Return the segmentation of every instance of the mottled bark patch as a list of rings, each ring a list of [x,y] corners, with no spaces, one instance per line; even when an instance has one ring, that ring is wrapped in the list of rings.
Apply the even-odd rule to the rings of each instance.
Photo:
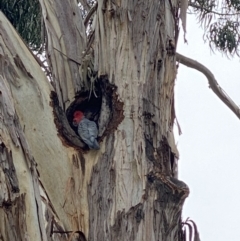
[[[103,81],[107,83],[102,90],[103,95],[103,99],[105,99],[107,104],[108,101],[109,103],[105,108],[101,110],[101,115],[103,112],[103,114],[107,112],[108,114],[105,119],[105,124],[103,121],[103,125],[100,130],[102,133],[102,135],[100,139],[101,140],[106,136],[107,136],[115,131],[124,118],[123,111],[123,102],[120,101],[118,97],[117,90],[117,86],[111,84],[106,80]]]
[[[16,66],[20,69],[21,69],[22,72],[30,78],[33,79],[33,76],[31,74],[26,68],[20,57],[17,55],[14,57],[14,62]]]
[[[116,185],[115,180],[116,180],[115,171],[113,167],[113,160],[115,152],[113,147],[114,139],[114,135],[111,134],[106,141],[106,152],[102,156],[94,167],[93,166],[92,175],[88,187],[88,195],[89,217],[89,229],[90,231],[88,240],[115,240],[110,238],[111,232],[109,225],[104,225],[109,223],[110,212],[115,202],[113,198],[114,189]]]
[[[109,240],[119,240],[118,237],[123,237],[121,236],[125,235],[126,240],[136,240],[140,222],[144,219],[144,217],[143,204],[141,203],[137,205],[136,205],[126,212],[124,211],[120,212],[120,210],[117,214],[117,218],[115,219],[115,223],[111,228],[111,239]]]
[[[178,196],[182,201],[183,202],[188,195],[189,193],[189,189],[187,185],[183,182],[177,179],[161,173],[162,172],[154,171],[153,173],[153,171],[149,173],[148,174],[147,176],[148,184],[153,185],[154,188],[161,193],[161,190],[164,190],[163,194],[164,193],[171,193],[177,197]]]
[[[152,191],[156,192],[156,196],[153,205],[153,227],[155,231],[155,240],[181,240],[182,233],[181,220],[181,212],[183,204],[185,199],[189,193],[189,189],[187,185],[181,181],[161,174],[157,172],[152,172],[147,175],[148,182],[146,190],[146,198],[150,199]]]
[[[78,230],[72,231],[68,231],[63,229],[65,228],[61,226],[63,225],[57,221],[54,217],[54,216],[50,210],[47,210],[46,214],[47,216],[47,222],[48,220],[47,228],[46,226],[48,240],[55,240],[64,241],[71,240],[82,241],[86,241],[86,238],[84,233]]]
[[[153,147],[153,143],[152,139],[148,139],[146,135],[145,137],[146,145],[146,155],[149,161],[153,162],[153,163],[155,167],[156,168],[166,175],[174,176],[174,170],[175,166],[174,165],[175,159],[174,155],[171,151],[171,148],[167,140],[163,135],[163,137],[158,148],[157,149]]]
[[[1,54],[0,55],[0,73],[2,73],[6,80],[7,78],[14,86],[18,87],[19,85],[19,81],[18,83],[19,77],[19,76],[13,65],[12,65],[8,56]]]
[[[17,197],[12,201],[11,206],[6,207],[6,206],[2,209],[0,209],[0,232],[2,240],[21,241],[30,241],[29,239],[26,222],[26,211],[25,198],[25,194],[23,194],[18,197]]]
[[[12,152],[8,150],[7,149],[3,143],[1,144],[0,145],[0,166],[5,175],[5,181],[0,178],[1,182],[0,183],[5,183],[8,190],[2,190],[2,188],[0,188],[2,191],[0,195],[1,197],[2,196],[0,199],[0,206],[2,206],[1,204],[1,200],[4,202],[11,202],[10,197],[9,195],[9,200],[5,200],[4,196],[1,195],[5,193],[5,195],[8,193],[18,193],[19,191],[19,187],[18,180],[12,156]],[[7,193],[4,192],[7,191]]]
[[[81,152],[80,153],[79,151],[78,156],[77,158],[74,154],[72,157],[72,161],[73,165],[76,169],[79,169],[80,165],[79,167],[79,163],[81,166],[81,168],[83,176],[85,175],[85,167],[86,169],[85,164],[85,159]]]

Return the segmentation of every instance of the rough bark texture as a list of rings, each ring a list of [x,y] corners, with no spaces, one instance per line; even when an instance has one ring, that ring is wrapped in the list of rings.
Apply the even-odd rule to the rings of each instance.
[[[170,6],[167,1],[124,1],[114,4],[107,1],[98,1],[98,7],[96,18],[95,41],[94,45],[95,55],[94,69],[100,75],[107,75],[110,82],[118,87],[117,91],[120,100],[124,102],[124,119],[118,127],[116,132],[111,134],[106,140],[105,153],[94,168],[88,190],[88,200],[90,207],[90,223],[89,240],[180,240],[180,222],[182,204],[188,192],[187,186],[172,177],[172,172],[174,156],[179,157],[174,141],[172,131],[174,115],[173,90],[176,73],[175,64],[175,56],[168,52],[170,42],[174,37],[175,25]]]
[[[1,66],[0,85],[0,142],[0,174],[1,186],[0,202],[1,222],[0,227],[3,240],[16,240],[8,239],[11,225],[15,223],[17,237],[27,237],[18,240],[130,240],[172,241],[181,240],[181,211],[184,200],[188,194],[188,187],[173,176],[178,154],[173,135],[174,105],[174,82],[176,75],[175,58],[172,43],[177,31],[174,17],[178,8],[176,1],[127,1],[113,1],[99,0],[93,20],[92,30],[86,41],[84,25],[76,4],[72,1],[54,1],[40,0],[47,33],[47,56],[49,67],[52,73],[53,87],[49,83],[34,58],[1,14],[0,17],[0,54]],[[75,109],[83,110],[88,117],[98,123],[101,149],[97,151],[89,151],[71,128],[72,116]],[[11,208],[6,208],[7,203],[11,203]],[[19,213],[14,216],[15,209]]]
[[[10,24],[0,12],[0,114],[0,161],[1,197],[0,206],[1,218],[0,231],[3,240],[47,240],[47,236],[45,226],[44,209],[49,206],[52,213],[56,220],[60,219],[64,221],[66,228],[69,223],[66,217],[67,216],[62,207],[64,200],[64,190],[69,177],[70,167],[68,160],[70,160],[70,153],[76,152],[65,148],[58,136],[52,113],[53,109],[50,106],[50,95],[52,88],[40,67],[29,50],[24,44]],[[45,196],[45,205],[41,206],[43,202],[41,196]],[[42,180],[42,185],[40,179],[40,175]]]

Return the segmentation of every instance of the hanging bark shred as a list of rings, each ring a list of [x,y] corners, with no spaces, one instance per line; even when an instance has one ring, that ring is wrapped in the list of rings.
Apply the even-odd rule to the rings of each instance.
[[[27,234],[28,233],[26,223],[26,211],[25,200],[26,196],[25,194],[21,194],[21,195],[15,198],[11,203],[11,205],[0,208],[0,236],[2,240],[21,241],[30,241],[30,240]],[[4,230],[2,229],[4,226]]]
[[[187,15],[188,1],[186,0],[181,0],[180,3],[180,18],[182,22],[182,26],[184,31],[184,40],[186,41],[185,37],[186,31]]]
[[[104,77],[101,79],[102,85],[101,83],[102,100],[101,111],[99,121],[99,128],[100,140],[104,140],[102,139],[107,136],[114,131],[115,131],[124,118],[123,111],[123,102],[120,101],[118,97],[117,91],[117,87],[114,85],[110,84],[108,79]]]
[[[5,183],[7,188],[7,190],[0,192],[0,194],[7,195],[7,194],[10,195],[7,199],[6,201],[4,197],[0,198],[0,200],[1,200],[6,203],[11,203],[12,197],[11,199],[11,194],[18,193],[19,193],[19,188],[18,179],[16,173],[15,167],[13,162],[12,153],[11,151],[8,151],[3,142],[1,145],[0,143],[0,164],[1,170],[5,175],[5,181],[1,181],[0,183],[3,184]],[[1,204],[0,202],[0,206],[2,206]]]

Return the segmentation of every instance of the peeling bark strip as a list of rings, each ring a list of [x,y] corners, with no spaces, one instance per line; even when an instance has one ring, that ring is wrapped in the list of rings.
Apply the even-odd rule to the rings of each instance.
[[[0,168],[1,166],[0,175],[3,186],[3,196],[0,202],[2,207],[8,206],[12,206],[18,199],[14,193],[18,193],[19,191],[18,179],[13,162],[11,147],[11,142],[9,139],[9,135],[14,145],[18,148],[18,152],[22,152],[25,157],[25,163],[31,171],[31,177],[33,178],[33,182],[35,199],[37,205],[39,226],[42,234],[43,240],[45,240],[45,228],[43,222],[43,216],[38,181],[39,177],[36,168],[36,164],[30,150],[16,112],[12,95],[10,89],[12,86],[8,83],[12,83],[11,79],[6,79],[6,77],[11,78],[12,76],[8,74],[9,69],[7,67],[1,76],[0,74],[0,139]],[[28,240],[27,234],[27,230],[21,229],[22,225],[24,229],[26,225],[25,221],[26,211],[24,207],[25,203],[21,206],[16,206],[16,213],[24,217],[24,219],[20,217],[10,209],[10,213],[7,209],[8,222],[10,226],[15,225],[18,230],[13,230],[13,233],[10,235],[7,230],[2,234],[10,237],[5,240]],[[15,71],[16,66],[9,62],[7,66],[11,66]],[[26,198],[21,195],[20,198],[22,202]],[[18,205],[20,205],[19,201]]]
[[[145,139],[146,143],[146,155],[149,161],[153,162],[153,163],[155,167],[156,168],[166,175],[172,176],[173,174],[173,170],[174,154],[171,150],[171,148],[166,138],[164,136],[163,138],[160,142],[160,146],[156,149],[153,148],[153,143],[149,140],[147,138]]]
[[[126,240],[136,240],[137,236],[137,233],[140,231],[141,227],[140,222],[145,219],[144,211],[143,209],[144,204],[141,203],[133,207],[127,212],[124,211],[120,212],[120,210],[117,214],[117,217],[115,221],[115,223],[111,228],[111,239],[109,240],[118,240],[118,237],[122,237],[123,235],[127,233],[126,238]],[[131,223],[131,226],[128,224]]]
[[[20,196],[15,198],[12,202],[11,205],[0,209],[0,236],[1,240],[12,241],[31,241],[29,238],[26,223],[26,218],[25,194],[21,194]]]
[[[47,51],[48,53],[47,58],[50,71],[51,69],[53,81],[58,98],[60,107],[65,111],[73,100],[75,95],[83,87],[84,79],[83,81],[79,72],[79,65],[72,61],[70,61],[64,56],[67,56],[72,59],[81,64],[82,62],[82,55],[86,45],[86,34],[81,13],[76,1],[52,1],[40,0],[45,25],[47,33]]]
[[[51,176],[53,168],[50,167],[51,161],[56,161],[55,157],[59,153],[54,152],[49,139],[59,141],[56,134],[55,139],[49,134],[48,138],[45,131],[46,125],[41,128],[42,121],[53,127],[52,109],[47,105],[49,101],[50,85],[39,66],[13,28],[0,11],[0,182],[0,239],[15,241],[42,240],[47,241],[41,196],[40,195],[39,172],[36,167],[37,165],[34,158],[36,158],[40,167],[45,158],[48,162],[47,168],[41,171],[42,177],[50,168]],[[55,154],[49,158],[49,150]],[[40,116],[44,108],[44,115]],[[60,152],[64,148],[61,144]],[[40,192],[44,196],[44,189]],[[45,147],[41,144],[45,141]],[[52,120],[51,124],[48,120]]]
[[[1,187],[0,195],[6,195],[8,196],[6,200],[5,198],[7,197],[1,197],[0,199],[0,206],[4,205],[1,202],[7,203],[11,204],[12,197],[11,197],[13,193],[18,193],[19,191],[19,187],[18,180],[14,164],[13,162],[12,153],[10,150],[9,152],[3,143],[1,144],[0,145],[0,166],[5,175],[4,181],[2,180],[0,181],[0,185],[2,184],[7,187],[7,191],[4,187],[5,190],[4,191]]]
[[[96,16],[94,48],[94,70],[98,71],[99,76],[108,76],[109,82],[117,86],[118,99],[123,103],[123,118],[114,133],[106,136],[105,151],[93,168],[88,189],[89,223],[89,240],[156,240],[173,241],[180,240],[181,227],[180,223],[182,204],[188,193],[186,185],[172,178],[172,167],[173,159],[179,155],[174,140],[172,129],[175,116],[173,95],[176,72],[174,50],[169,51],[170,40],[174,38],[175,25],[168,1],[123,1],[119,2],[103,1],[98,1],[98,7],[96,11]],[[149,184],[146,176],[154,171],[161,175],[154,174],[153,184]],[[173,7],[176,7],[176,2],[172,1]]]
[[[3,139],[5,139],[3,128],[5,127],[8,131],[10,135],[12,140],[16,147],[19,147],[20,145],[16,132],[14,124],[14,119],[15,111],[12,96],[8,85],[6,79],[3,78],[3,76],[0,76],[0,113],[2,129],[1,131],[3,136]],[[4,143],[8,146],[10,144],[8,143]]]
[[[22,61],[18,55],[16,55],[15,59],[14,57],[14,62],[18,68],[22,70],[24,73],[25,74],[30,78],[33,79],[33,77],[29,71],[27,70]]]
[[[40,103],[43,104],[42,95],[41,91],[40,90],[39,85],[37,82],[30,73],[30,71],[24,63],[22,59],[17,53],[18,51],[8,38],[9,34],[6,30],[2,24],[2,22],[0,22],[0,34],[1,38],[0,47],[2,47],[0,50],[0,73],[2,73],[2,77],[17,88],[21,87],[20,82],[19,70],[31,80],[31,84],[36,88]],[[4,46],[8,46],[7,50],[10,51],[5,53],[4,50]],[[6,23],[10,26],[10,22]],[[31,54],[31,58],[33,56],[32,52]],[[12,60],[9,56],[9,55],[11,55]]]
[[[105,77],[101,77],[103,78],[99,79],[100,83],[100,87],[102,95],[102,102],[100,115],[98,123],[99,123],[99,128],[100,140],[104,140],[102,139],[115,131],[124,118],[123,111],[123,107],[124,103],[123,102],[119,100],[119,97],[117,93],[117,86],[114,85],[109,83],[109,80]]]
[[[18,74],[12,65],[8,57],[9,56],[4,55],[4,53],[2,52],[0,52],[0,72],[2,76],[3,78],[3,76],[10,81],[17,87],[19,86],[19,81],[18,83],[19,77],[19,75]],[[0,46],[1,48],[1,44]]]
[[[186,197],[189,193],[189,190],[186,184],[176,179],[168,177],[156,172],[148,174],[148,192],[145,197],[146,200],[154,189],[157,191],[157,195],[153,202],[153,224],[155,232],[155,240],[181,240],[181,234],[182,236],[181,227],[181,212],[182,206]]]

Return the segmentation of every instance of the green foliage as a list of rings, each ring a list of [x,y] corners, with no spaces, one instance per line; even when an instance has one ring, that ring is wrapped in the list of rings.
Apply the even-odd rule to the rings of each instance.
[[[235,10],[236,11],[240,11],[240,1],[238,0],[233,0],[229,1],[231,0],[226,0],[226,6],[230,9],[231,8]]]
[[[239,51],[240,29],[239,22],[240,0],[222,0],[221,2],[217,1],[209,0],[192,0],[189,4],[192,8],[189,10],[197,15],[199,22],[204,26],[205,30],[205,40],[209,41],[210,46],[212,50],[218,50],[228,55],[232,56],[235,54],[239,55]]]
[[[210,0],[189,0],[189,6],[191,6],[190,11],[197,15],[199,22],[205,27],[205,40],[209,41],[210,46],[212,50],[218,50],[229,55],[239,54],[239,49],[240,31],[239,22],[240,0],[224,0],[220,1]],[[38,50],[43,44],[43,38],[41,35],[42,30],[41,9],[38,0],[0,0],[0,9],[6,16],[29,46],[34,50]],[[95,0],[87,0],[85,7],[79,3],[84,18],[95,1]]]
[[[41,20],[41,8],[38,0],[0,0],[0,9],[6,16],[21,36],[33,50],[39,49],[42,43],[41,32],[42,27]]]
[[[210,28],[210,32],[209,37],[210,45],[214,45],[219,49],[225,53],[229,53],[232,54],[237,50],[238,46],[238,40],[240,37],[238,32],[239,30],[239,23],[235,22],[227,21],[223,24],[219,23],[213,23]]]

